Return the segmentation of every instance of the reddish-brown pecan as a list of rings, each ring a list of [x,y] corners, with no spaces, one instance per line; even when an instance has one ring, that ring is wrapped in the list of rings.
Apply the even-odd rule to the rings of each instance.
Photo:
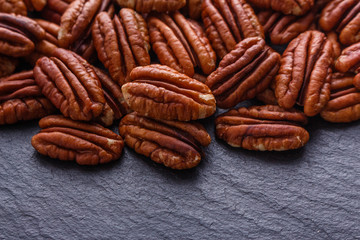
[[[186,6],[181,10],[184,15],[189,17],[190,18],[195,20],[199,20],[201,17],[202,8],[201,10],[202,0],[187,0]]]
[[[203,73],[207,75],[214,71],[216,66],[216,55],[212,48],[201,27],[197,22],[185,18],[180,12],[174,12],[171,16],[166,14],[155,14],[148,18],[148,22],[150,34],[150,38],[154,52],[156,53],[160,62],[161,63],[189,76],[192,77],[195,72],[194,68],[198,66],[202,71]]]
[[[354,72],[360,71],[360,42],[355,44],[354,44],[344,49],[341,53],[340,57],[336,60],[335,67],[337,71],[342,72],[344,73],[349,71]]]
[[[98,14],[92,28],[92,33],[94,44],[100,60],[108,70],[114,81],[121,85],[129,81],[129,74],[136,66],[145,66],[150,64],[150,60],[149,49],[150,51],[149,37],[146,23],[142,16],[137,13],[133,10],[128,8],[122,8],[119,14],[119,18],[116,14],[111,21],[111,17],[105,12]]]
[[[159,120],[154,120],[141,116],[136,113],[132,113],[127,115],[121,120],[119,128],[120,135],[124,138],[126,144],[137,152],[150,158],[154,161],[174,169],[187,169],[195,167],[200,163],[202,154],[201,146],[208,146],[212,140],[203,126],[198,123]]]
[[[18,73],[5,78],[0,78],[0,125],[5,124],[11,124],[15,123],[19,121],[23,121],[35,119],[43,117],[52,113],[56,110],[54,107],[47,99],[43,97],[39,88],[36,84],[33,75],[33,71],[28,71],[26,72]]]
[[[353,84],[354,74],[350,73],[334,73],[332,77],[331,86],[331,98],[324,109],[321,113],[322,118],[326,120],[326,121],[339,123],[356,121],[360,119],[360,92],[355,88]]]
[[[43,94],[61,111],[64,116],[69,117],[75,120],[80,120],[89,121],[94,119],[101,115],[103,111],[105,103],[104,95],[98,78],[91,65],[73,52],[58,48],[54,53],[54,57],[49,58],[45,57],[39,59],[34,69],[34,74],[36,82],[41,89]]]
[[[216,99],[218,107],[223,108],[230,108],[242,101],[254,98],[259,93],[265,90],[270,84],[274,77],[275,77],[280,65],[280,55],[267,46],[264,40],[258,37],[247,38],[242,41],[228,54],[221,61],[217,70],[208,76],[206,83],[212,91]]]
[[[45,36],[45,31],[33,20],[27,17],[19,15],[8,14],[4,13],[0,13],[0,54],[15,57],[23,57],[28,55],[34,51],[35,47],[35,43],[41,41]]]
[[[27,9],[25,3],[22,1],[24,0],[0,0],[0,12],[5,13],[12,13],[21,15],[26,16],[27,14]]]
[[[57,38],[60,27],[58,24],[46,20],[40,19],[33,19],[45,30],[46,34],[44,38],[44,40],[45,40],[57,46],[60,44],[58,44],[58,40]]]
[[[11,74],[15,71],[16,67],[18,64],[18,60],[14,58],[9,57],[1,55],[0,56],[0,77],[4,77],[7,76]]]
[[[319,113],[324,108],[330,97],[331,66],[333,61],[333,50],[331,42],[327,40],[325,34],[317,31],[307,31],[291,41],[282,56],[280,69],[276,79],[276,87],[275,92],[279,105],[286,109],[292,108],[296,102],[301,106],[304,106],[304,111],[307,116],[314,116]]]
[[[333,48],[333,54],[334,62],[341,54],[341,45],[338,40],[338,34],[337,36],[336,32],[327,32],[326,35],[328,39],[332,44]]]
[[[43,10],[47,3],[47,0],[23,0],[26,6],[28,11],[39,11]]]
[[[354,78],[353,83],[355,87],[359,90],[360,90],[360,73],[358,73]]]
[[[119,7],[135,9],[137,12],[142,13],[150,13],[151,11],[160,12],[172,12],[177,10],[185,6],[186,2],[186,0],[116,0],[116,2],[121,6]]]
[[[259,37],[264,38],[264,34],[263,29],[250,5],[245,2],[245,0],[204,0],[202,4],[202,17],[206,32],[207,35],[213,47],[219,58],[223,58],[228,53],[233,50],[237,42],[239,42],[243,39],[249,37]]]
[[[323,10],[319,21],[319,25],[323,30],[328,31],[334,30],[340,34],[339,37],[340,42],[345,45],[350,45],[360,41],[360,1],[356,0],[334,0],[329,2]]]
[[[255,106],[248,108],[240,108],[236,110],[232,110],[217,117],[215,121],[216,127],[216,134],[218,138],[222,139],[232,146],[244,148],[249,150],[268,151],[282,151],[300,148],[304,146],[309,141],[309,134],[305,129],[299,126],[307,123],[307,118],[302,112],[295,110],[285,110],[277,106],[267,105],[265,106]]]
[[[45,19],[56,24],[60,24],[62,15],[66,10],[69,5],[69,4],[67,1],[63,0],[47,0],[47,4],[44,9],[40,12],[41,16]]]
[[[264,32],[269,35],[272,44],[286,44],[303,32],[308,31],[316,17],[317,10],[315,9],[302,16],[286,15],[276,12],[272,10],[268,10],[262,11],[257,14],[259,21],[264,27]]]
[[[298,16],[306,14],[313,6],[314,4],[314,0],[248,0],[249,3],[259,8],[270,9],[280,12],[287,15],[294,15]]]
[[[65,117],[57,115],[53,115],[44,118],[40,120],[39,125],[42,129],[41,132],[34,136],[31,141],[32,145],[39,153],[47,156],[65,161],[75,161],[81,165],[95,165],[107,163],[119,159],[121,155],[124,145],[123,139],[118,135],[100,125],[93,123],[86,123],[65,118]]]
[[[198,81],[178,72],[172,68],[162,65],[150,65],[143,67],[137,67],[131,72],[130,77],[132,81],[122,86],[122,92],[127,103],[131,109],[142,115],[157,119],[187,121],[199,119],[208,117],[215,113],[216,109],[215,99],[210,90],[206,85]]]

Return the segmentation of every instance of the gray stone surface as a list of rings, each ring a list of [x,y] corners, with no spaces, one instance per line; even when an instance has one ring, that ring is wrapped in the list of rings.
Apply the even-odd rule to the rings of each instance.
[[[0,239],[121,239],[192,239],[360,239],[360,151],[359,147],[360,123],[344,124],[329,124],[318,118],[312,119],[308,128],[311,138],[309,144],[301,150],[279,153],[261,153],[232,148],[214,137],[213,118],[204,122],[213,139],[212,143],[205,151],[206,157],[196,169],[185,171],[173,171],[136,154],[131,149],[126,149],[121,159],[111,164],[97,167],[81,167],[74,163],[66,163],[44,157],[36,153],[30,143],[31,137],[39,131],[36,121],[8,126],[0,126]]]

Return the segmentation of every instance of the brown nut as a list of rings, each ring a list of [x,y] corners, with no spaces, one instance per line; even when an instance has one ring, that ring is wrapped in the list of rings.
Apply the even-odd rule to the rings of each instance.
[[[23,0],[29,12],[30,11],[40,11],[44,9],[44,8],[47,4],[47,0]]]
[[[216,55],[204,33],[202,27],[194,21],[186,18],[179,12],[175,12],[171,16],[166,14],[158,14],[150,16],[148,19],[150,38],[154,52],[156,53],[161,64],[166,65],[174,69],[191,77],[196,73],[194,68],[198,66],[202,71],[203,73],[207,75],[214,71],[216,67]]]
[[[307,118],[302,112],[295,110],[285,110],[277,106],[268,105],[264,106],[255,106],[248,108],[240,108],[236,110],[232,110],[217,117],[215,121],[216,127],[216,136],[225,141],[230,145],[234,147],[239,147],[250,150],[267,151],[282,151],[300,148],[304,146],[309,141],[309,133],[303,128],[297,125],[303,125],[307,123]]]
[[[112,21],[111,18],[106,12],[99,13],[92,28],[92,33],[94,44],[100,60],[108,70],[113,80],[117,82],[120,86],[129,81],[129,74],[136,66],[145,66],[150,64],[150,60],[149,49],[150,51],[149,37],[146,23],[142,16],[137,13],[133,10],[128,8],[122,8],[119,14],[119,18],[116,14]]]
[[[47,20],[56,24],[60,24],[62,15],[66,10],[68,8],[69,4],[67,1],[61,0],[47,0],[47,4],[44,8],[40,13],[42,17],[43,18]]]
[[[275,91],[276,83],[274,78],[273,80],[268,88],[264,91],[256,95],[256,99],[262,102],[267,105],[278,105],[278,103],[275,95]]]
[[[360,42],[355,44],[354,44],[346,48],[342,51],[340,56],[337,60],[335,64],[335,67],[337,71],[345,73],[346,72],[350,71],[355,73],[360,70]]]
[[[280,65],[280,55],[267,46],[263,39],[257,37],[253,38],[247,38],[237,44],[234,50],[233,50],[222,59],[217,70],[208,76],[206,83],[212,91],[216,99],[218,107],[223,108],[230,108],[242,101],[254,98],[259,93],[268,88],[271,82],[276,75]]]
[[[195,167],[200,163],[202,154],[201,146],[208,146],[212,140],[203,126],[198,123],[158,120],[154,120],[141,116],[136,113],[132,113],[125,116],[121,121],[119,127],[120,134],[124,139],[126,144],[138,153],[150,157],[153,161],[174,169],[187,169]]]
[[[341,44],[339,43],[338,36],[335,32],[328,32],[327,34],[326,32],[327,39],[332,43],[333,49],[333,54],[334,62],[341,54]]]
[[[259,37],[264,38],[264,33],[263,29],[250,5],[245,2],[245,0],[204,0],[202,6],[202,17],[206,32],[207,35],[215,51],[220,59],[224,57],[228,53],[233,50],[236,44],[245,38],[252,37]]]
[[[339,39],[342,44],[346,45],[350,45],[360,41],[360,2],[357,0],[334,0],[329,2],[323,10],[319,21],[319,25],[323,30],[328,31],[335,30],[339,35]]]
[[[140,13],[150,13],[151,11],[160,12],[172,12],[178,10],[186,5],[186,0],[116,0],[116,1],[120,7],[125,8],[130,8],[135,10]]]
[[[41,41],[45,36],[45,31],[33,20],[27,17],[19,15],[15,15],[3,13],[0,13],[0,54],[1,54],[13,57],[23,57],[28,55],[34,51],[35,47],[35,43]]]
[[[27,14],[27,9],[25,3],[21,0],[0,0],[0,12],[5,13],[12,13],[21,15],[26,16]]]
[[[353,84],[358,90],[360,90],[360,73],[359,73],[354,77]]]
[[[294,15],[298,16],[306,14],[312,7],[314,4],[314,0],[248,0],[249,3],[259,8],[270,9],[280,12],[281,12],[286,15]]]
[[[186,16],[190,18],[195,20],[199,20],[201,17],[201,13],[202,11],[201,6],[202,4],[202,0],[187,0],[186,6],[180,11]]]
[[[324,109],[321,113],[321,117],[327,121],[337,123],[343,123],[355,121],[360,119],[360,92],[355,88],[353,84],[354,74],[348,73],[334,73],[332,77],[331,86],[331,98]]]
[[[31,141],[32,145],[39,153],[47,156],[65,161],[75,161],[81,165],[96,165],[110,162],[120,158],[124,144],[123,140],[120,136],[98,124],[92,123],[86,123],[65,118],[65,117],[57,115],[52,115],[44,118],[40,120],[39,125],[42,129],[41,132],[34,136]]]
[[[4,77],[9,75],[13,73],[15,70],[18,64],[18,60],[14,58],[9,57],[1,55],[0,56],[0,77]]]
[[[122,86],[122,92],[127,103],[132,110],[136,111],[141,115],[157,119],[172,120],[187,121],[205,118],[210,116],[215,113],[216,109],[215,99],[210,90],[206,85],[194,79],[190,78],[186,75],[180,73],[173,69],[163,65],[150,65],[143,67],[138,67],[133,70],[130,75],[132,81]]]
[[[286,109],[292,108],[296,102],[301,106],[304,106],[304,113],[308,116],[314,116],[319,113],[324,108],[330,97],[331,66],[333,61],[333,50],[331,42],[327,40],[325,34],[317,31],[307,31],[291,41],[282,56],[280,69],[276,78],[276,87],[275,92],[279,105]]]
[[[39,59],[34,69],[34,74],[36,82],[42,91],[43,94],[53,103],[55,107],[59,109],[65,117],[69,117],[75,120],[79,120],[90,121],[101,115],[103,111],[105,103],[105,98],[98,78],[91,65],[79,56],[70,51],[58,48],[54,53],[54,57],[49,58],[45,57]]]
[[[48,100],[43,97],[39,88],[35,83],[33,75],[33,71],[28,71],[26,72],[18,73],[5,78],[0,78],[0,125],[7,124],[13,124],[20,121],[24,121],[31,120],[43,117],[52,113],[56,110],[54,107]]]

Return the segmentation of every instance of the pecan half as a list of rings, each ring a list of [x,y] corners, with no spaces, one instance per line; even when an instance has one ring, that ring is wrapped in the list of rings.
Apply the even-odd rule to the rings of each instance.
[[[281,12],[286,15],[294,15],[298,16],[306,14],[312,7],[314,4],[314,0],[248,0],[249,3],[259,8],[270,9],[280,12]]]
[[[157,119],[188,121],[209,117],[216,111],[216,106],[215,99],[210,90],[206,85],[194,79],[190,78],[186,75],[182,74],[171,68],[161,65],[150,65],[143,67],[137,67],[131,72],[130,77],[132,81],[122,86],[122,90],[125,100],[131,109],[142,115]]]
[[[136,66],[145,66],[150,64],[150,56],[148,52],[150,51],[149,37],[146,23],[142,16],[137,13],[133,10],[128,8],[122,8],[119,14],[119,18],[116,14],[112,21],[111,18],[106,12],[99,13],[92,28],[92,33],[94,44],[100,60],[108,70],[111,76],[118,84],[122,85],[129,81],[129,74]]]
[[[204,0],[202,4],[202,17],[208,38],[219,58],[223,58],[228,53],[235,47],[236,43],[247,37],[259,37],[264,38],[264,34],[263,29],[250,5],[243,0]]]
[[[341,54],[341,45],[338,40],[338,35],[334,32],[328,32],[327,34],[326,32],[327,39],[332,43],[333,49],[333,54],[334,62]]]
[[[21,15],[26,16],[27,14],[27,9],[25,3],[21,0],[0,0],[0,12],[5,13],[12,13]]]
[[[263,39],[257,37],[253,38],[247,38],[242,41],[228,54],[221,61],[217,70],[208,76],[206,83],[212,91],[216,99],[218,107],[223,108],[230,108],[242,101],[254,98],[259,93],[265,90],[270,84],[274,77],[275,77],[280,65],[280,55],[267,46]]]
[[[336,70],[337,70],[344,73],[349,71],[354,72],[360,71],[360,42],[355,44],[354,44],[344,49],[339,57],[336,61],[335,66]]]
[[[39,88],[36,84],[33,75],[33,71],[28,71],[26,72],[18,73],[5,78],[0,78],[0,125],[5,124],[13,124],[20,121],[24,121],[31,120],[43,117],[52,113],[56,110],[54,107],[47,99],[43,97]]]
[[[276,78],[276,87],[275,92],[279,105],[286,109],[292,108],[296,102],[301,106],[304,106],[304,113],[308,116],[314,116],[319,113],[324,108],[330,97],[331,66],[333,61],[333,50],[331,42],[327,40],[325,34],[317,31],[307,31],[291,41],[282,56],[280,69]]]
[[[182,13],[190,18],[195,20],[199,20],[201,17],[202,8],[201,10],[202,0],[187,0],[186,6],[182,9]]]
[[[0,13],[0,54],[15,57],[23,57],[28,55],[35,50],[35,43],[41,41],[45,36],[45,31],[33,20],[27,17],[19,15],[15,15],[3,13]]]
[[[230,145],[234,147],[239,147],[250,150],[267,151],[283,151],[302,147],[309,141],[309,133],[303,128],[297,125],[303,125],[307,123],[307,118],[302,112],[295,110],[285,110],[277,106],[267,105],[265,106],[255,106],[248,108],[240,108],[236,110],[232,110],[217,117],[215,121],[216,127],[216,136],[225,141]]]
[[[320,17],[319,24],[322,29],[326,31],[336,30],[340,34],[339,37],[340,42],[345,45],[350,45],[355,43],[360,40],[360,2],[357,0],[334,0],[329,2],[323,10]]]
[[[355,88],[353,84],[354,74],[348,73],[334,73],[332,77],[331,86],[331,98],[324,109],[321,113],[321,117],[327,121],[331,122],[340,123],[350,122],[355,121],[360,119],[360,92]]]
[[[54,53],[54,57],[49,58],[45,57],[39,59],[34,69],[34,74],[36,82],[39,86],[43,94],[61,111],[64,116],[69,117],[75,120],[80,120],[89,121],[94,119],[102,114],[105,102],[103,91],[98,78],[91,65],[79,56],[70,51],[58,48]]]
[[[116,0],[120,7],[127,8],[131,8],[136,10],[137,12],[142,13],[150,13],[151,11],[160,12],[172,12],[177,10],[185,6],[186,2],[186,0]]]
[[[214,71],[216,66],[216,55],[212,48],[201,27],[201,26],[194,21],[187,19],[179,12],[175,12],[171,16],[166,14],[161,14],[153,15],[148,18],[148,22],[151,42],[154,51],[157,55],[160,62],[161,63],[189,76],[192,77],[195,72],[194,68],[197,66],[207,75]]]
[[[158,120],[154,120],[141,116],[136,113],[132,113],[125,116],[121,121],[119,127],[120,134],[124,139],[126,144],[138,153],[150,158],[154,161],[174,169],[187,169],[195,167],[200,163],[202,153],[201,146],[208,146],[212,140],[203,126],[198,123]]]
[[[41,16],[45,19],[56,24],[60,24],[62,15],[66,10],[68,8],[69,4],[67,1],[61,0],[47,0],[47,4],[44,9],[40,12]]]
[[[75,161],[81,165],[96,165],[110,162],[120,158],[124,144],[123,140],[120,136],[98,124],[92,123],[86,123],[69,119],[62,116],[53,115],[44,118],[40,120],[39,125],[42,129],[41,132],[34,136],[31,141],[32,145],[39,153],[47,156],[65,161]]]
[[[4,77],[9,75],[13,73],[15,70],[18,64],[18,60],[14,58],[11,58],[6,56],[0,55],[0,77]]]

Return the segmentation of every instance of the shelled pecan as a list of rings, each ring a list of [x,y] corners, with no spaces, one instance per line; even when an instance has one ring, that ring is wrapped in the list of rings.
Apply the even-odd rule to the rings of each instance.
[[[12,13],[25,16],[27,15],[27,9],[25,3],[21,0],[0,0],[0,12],[5,13]]]
[[[332,43],[333,49],[333,54],[334,62],[341,54],[341,44],[339,43],[338,36],[335,32],[328,32],[327,34],[326,32],[327,39]]]
[[[325,34],[317,31],[307,31],[291,41],[282,56],[280,69],[276,78],[276,87],[275,92],[279,105],[286,109],[292,108],[296,102],[301,106],[304,106],[304,113],[308,116],[314,116],[322,111],[330,97],[331,66],[333,61],[333,50],[331,42],[327,40]]]
[[[214,71],[216,66],[216,55],[204,33],[202,27],[197,22],[185,18],[180,12],[175,12],[171,15],[163,14],[153,14],[148,19],[150,38],[154,52],[156,53],[160,62],[161,63],[189,76],[192,77],[195,72],[194,68],[198,66],[203,72],[203,73],[207,75]]]
[[[15,74],[4,78],[0,78],[0,125],[7,124],[13,124],[17,122],[31,120],[43,117],[52,113],[56,110],[54,107],[47,99],[43,97],[39,88],[36,84],[33,75],[33,71],[28,71]]]
[[[204,0],[202,4],[202,18],[206,30],[206,34],[219,58],[223,58],[229,52],[234,49],[235,45],[243,39],[249,37],[259,37],[264,38],[264,34],[263,29],[250,5],[245,2],[245,0]]]
[[[208,76],[206,83],[212,91],[216,99],[218,107],[223,108],[230,108],[242,101],[254,98],[257,94],[262,92],[268,87],[278,71],[280,64],[280,55],[267,46],[264,40],[258,37],[247,38],[237,44],[234,50],[233,50],[222,59],[217,70]]]
[[[116,0],[116,1],[120,7],[125,8],[130,8],[135,10],[140,13],[150,13],[151,11],[160,12],[172,12],[178,10],[186,5],[186,0]]]
[[[149,65],[151,61],[149,53],[150,48],[148,31],[146,23],[142,16],[137,13],[133,10],[128,8],[124,8],[120,10],[119,16],[115,15],[113,21],[107,12],[100,13],[96,18],[92,28],[92,33],[94,44],[100,60],[108,70],[113,80],[122,85],[129,81],[129,73],[136,67]]]
[[[56,24],[60,24],[62,15],[66,10],[68,8],[69,4],[70,3],[65,0],[47,0],[47,4],[44,8],[40,13],[43,18],[47,20]]]
[[[335,30],[339,35],[339,39],[342,44],[346,45],[350,45],[360,41],[360,1],[356,0],[334,0],[329,2],[323,10],[319,21],[319,25],[323,30],[328,31]]]
[[[45,31],[33,20],[27,17],[19,15],[8,14],[4,13],[0,13],[0,54],[1,54],[13,57],[23,57],[28,55],[34,51],[35,47],[35,43],[40,42],[45,36]]]
[[[262,0],[248,0],[249,3],[259,8],[267,9],[271,9],[275,11],[281,12],[286,15],[294,15],[298,16],[306,14],[313,6],[314,4],[314,0]]]
[[[199,20],[201,17],[202,8],[201,10],[202,1],[204,0],[187,0],[186,2],[186,6],[183,8],[182,8],[181,12],[186,16],[190,18],[195,20]]]
[[[337,71],[345,73],[346,72],[350,71],[355,73],[360,72],[360,42],[355,44],[354,44],[344,49],[341,53],[335,64],[335,67]]]
[[[76,120],[90,121],[100,116],[103,112],[105,103],[106,103],[101,85],[98,78],[91,65],[79,56],[70,51],[58,48],[50,58],[46,57],[39,59],[34,69],[34,74],[36,82],[39,86],[43,94],[53,103],[55,107],[59,109],[65,117],[69,117]]]
[[[354,74],[350,73],[334,73],[332,77],[331,86],[331,98],[324,109],[321,113],[321,117],[327,121],[332,122],[340,123],[349,122],[355,121],[360,119],[360,91],[355,88],[353,84]]]
[[[295,110],[285,110],[277,106],[267,105],[265,106],[255,106],[248,108],[240,108],[236,110],[232,110],[217,117],[215,121],[216,127],[216,136],[225,141],[230,145],[234,147],[239,147],[250,150],[267,151],[282,151],[300,148],[304,146],[309,141],[309,133],[303,128],[299,126],[307,123],[307,118],[302,112]]]
[[[195,167],[200,163],[202,155],[201,146],[207,146],[211,143],[211,138],[203,126],[198,123],[158,120],[154,120],[141,116],[136,113],[132,113],[125,116],[121,121],[119,127],[120,134],[124,139],[126,144],[137,152],[150,158],[154,161],[174,169],[187,169]]]
[[[47,0],[23,0],[26,6],[28,11],[41,11],[46,6],[47,2]]]
[[[143,67],[137,67],[131,72],[130,77],[132,81],[122,86],[122,92],[127,103],[132,110],[136,111],[141,115],[157,119],[172,120],[187,121],[205,118],[210,116],[215,113],[216,109],[215,99],[210,90],[206,85],[198,81],[178,72],[173,69],[163,65],[150,65]]]
[[[123,140],[120,136],[98,124],[92,123],[86,123],[65,118],[65,117],[57,115],[51,115],[40,120],[39,125],[42,129],[41,132],[34,136],[31,141],[32,145],[39,153],[47,156],[65,161],[75,161],[81,165],[95,165],[107,163],[118,159],[121,155],[124,144]]]
[[[18,64],[18,60],[14,58],[9,57],[1,55],[0,56],[0,77],[4,77],[9,75],[13,73],[15,70]]]

